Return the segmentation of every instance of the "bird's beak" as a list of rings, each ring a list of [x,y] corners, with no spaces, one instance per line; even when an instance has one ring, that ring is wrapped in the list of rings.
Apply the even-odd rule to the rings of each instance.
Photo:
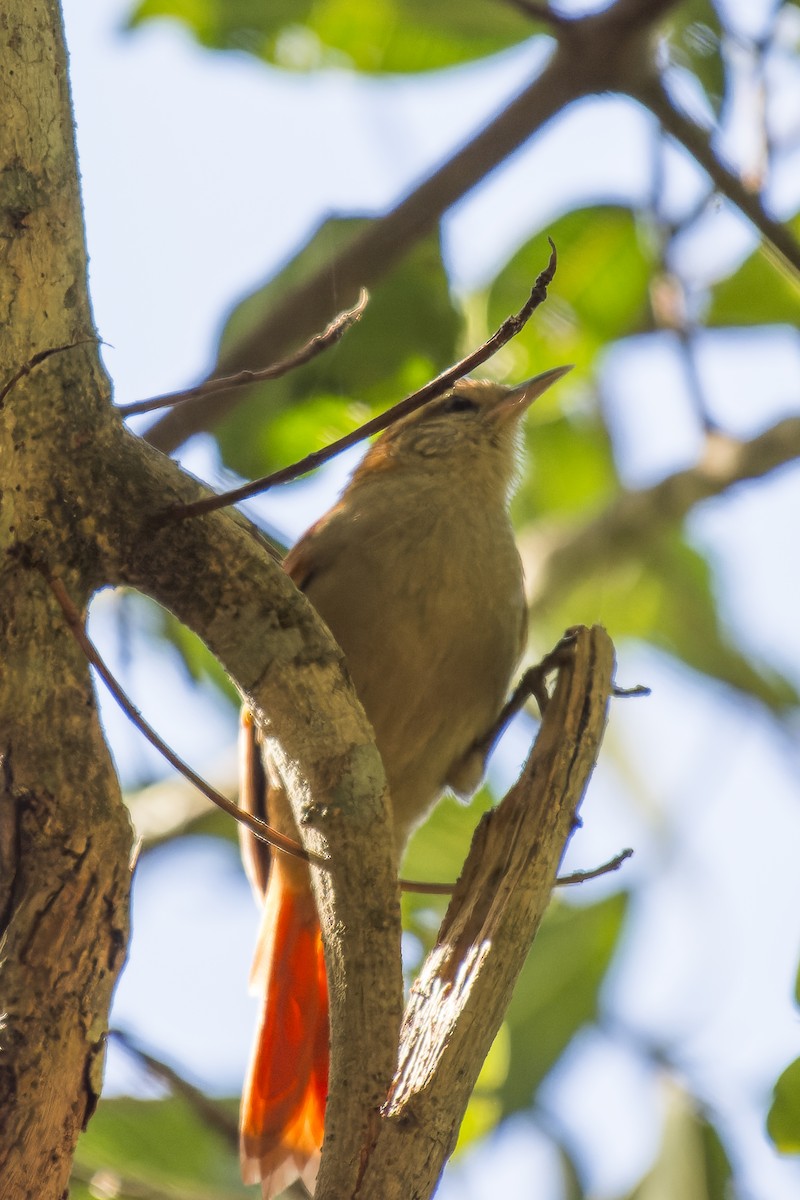
[[[491,416],[503,423],[509,419],[517,419],[524,415],[530,405],[549,388],[574,368],[571,364],[550,369],[505,392],[492,408]]]

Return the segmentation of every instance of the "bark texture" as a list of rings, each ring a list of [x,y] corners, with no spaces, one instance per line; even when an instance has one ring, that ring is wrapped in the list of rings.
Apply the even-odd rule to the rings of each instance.
[[[60,620],[37,564],[47,557],[64,564],[80,603],[88,596],[87,530],[57,463],[77,460],[91,435],[92,417],[107,391],[93,351],[85,345],[44,356],[93,336],[85,288],[85,261],[64,50],[56,5],[20,3],[6,5],[0,19],[3,49],[0,199],[0,376],[3,395],[0,428],[2,479],[0,598],[0,964],[0,1011],[5,1012],[0,1073],[0,1111],[4,1114],[0,1164],[3,1196],[47,1198],[65,1196],[74,1143],[95,1105],[99,1088],[106,1012],[127,941],[130,829],[97,720],[87,669]]]

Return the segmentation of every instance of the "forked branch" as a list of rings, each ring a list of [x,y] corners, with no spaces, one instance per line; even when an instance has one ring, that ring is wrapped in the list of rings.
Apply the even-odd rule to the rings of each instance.
[[[148,723],[132,702],[108,667],[89,637],[80,614],[71,600],[61,579],[47,575],[47,581],[61,609],[68,627],[87,660],[94,668],[114,698],[134,725],[162,757],[214,804],[239,823],[245,826],[260,840],[292,856],[324,865],[324,860],[306,850],[298,843],[237,806],[235,802],[225,797],[200,776],[171,749]]]
[[[614,651],[609,637],[601,627],[575,629],[571,656],[562,665],[535,744],[521,776],[499,807],[483,816],[436,942],[412,990],[401,1033],[398,1070],[375,1132],[373,1147],[364,1147],[365,1170],[356,1195],[361,1200],[405,1200],[410,1195],[429,1196],[454,1145],[459,1126],[485,1056],[504,1017],[514,985],[547,906],[563,853],[576,822],[577,810],[596,762],[613,687]],[[335,1153],[324,1156],[317,1194],[318,1200],[339,1200]]]

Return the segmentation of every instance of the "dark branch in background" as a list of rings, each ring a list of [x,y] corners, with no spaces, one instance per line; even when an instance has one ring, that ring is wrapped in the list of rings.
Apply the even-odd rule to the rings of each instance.
[[[766,212],[758,192],[748,189],[739,177],[720,161],[712,146],[708,132],[675,107],[660,77],[652,72],[646,82],[639,81],[625,91],[650,110],[669,134],[684,147],[707,173],[716,188],[742,212],[762,235],[784,269],[796,283],[800,285],[800,245],[789,229]]]
[[[359,286],[375,287],[418,242],[434,230],[445,212],[571,103],[588,95],[611,91],[632,94],[644,72],[642,57],[650,52],[646,34],[678,0],[618,0],[608,10],[559,25],[556,31],[559,43],[553,57],[540,74],[499,113],[385,216],[374,220],[345,247],[284,297],[247,336],[222,353],[216,368],[219,374],[231,374],[284,353],[292,342],[309,335],[337,309],[337,296],[355,295]],[[211,428],[237,401],[237,395],[216,395],[167,414],[146,433],[146,440],[166,453],[174,449],[194,433]]]
[[[63,613],[71,632],[86,658],[96,670],[117,702],[132,722],[165,759],[213,803],[250,830],[260,839],[277,849],[296,857],[325,866],[325,860],[309,853],[299,844],[238,807],[235,803],[214,789],[175,754],[145,720],[133,704],[110,671],[86,633],[80,614],[72,602],[61,580],[45,575],[46,579]]]
[[[538,551],[540,568],[529,599],[531,615],[548,610],[579,575],[586,578],[609,562],[620,562],[620,557],[636,554],[643,538],[652,539],[660,528],[680,522],[695,505],[745,481],[762,477],[800,458],[800,417],[788,417],[747,442],[719,433],[710,434],[706,440],[703,459],[695,466],[669,476],[650,488],[622,493],[594,518],[577,528],[569,528],[552,538]]]
[[[221,355],[216,370],[228,374],[283,352],[291,341],[304,336],[327,319],[336,304],[335,295],[354,295],[360,286],[372,288],[400,262],[413,246],[435,229],[442,215],[480,180],[525,143],[529,136],[587,90],[580,75],[571,79],[551,62],[541,75],[473,138],[384,217],[374,220],[342,250],[284,297],[251,333]],[[235,396],[219,396],[167,414],[144,435],[147,441],[165,452],[172,451],[195,432],[212,427],[235,404]]]
[[[238,1153],[238,1122],[227,1111],[180,1075],[175,1069],[143,1049],[132,1036],[120,1029],[109,1029],[109,1036],[125,1049],[127,1053],[141,1063],[151,1075],[167,1084],[173,1094],[182,1097],[204,1124],[222,1136],[231,1150]]]
[[[723,433],[721,426],[712,416],[709,410],[705,391],[700,373],[696,345],[696,328],[684,324],[677,332],[681,350],[681,360],[689,398],[696,417],[704,434],[710,436]]]
[[[560,112],[585,95],[613,92],[625,94],[647,107],[708,173],[717,189],[742,211],[765,238],[765,250],[800,274],[800,247],[788,229],[766,213],[759,196],[751,191],[715,157],[707,132],[675,109],[652,65],[647,34],[678,0],[619,0],[601,13],[564,21],[541,5],[532,4],[530,15],[553,24],[558,42],[556,53],[538,77],[449,159],[384,217],[374,220],[326,264],[281,299],[279,307],[266,314],[259,326],[220,357],[218,372],[228,374],[280,353],[291,341],[306,335],[328,318],[334,307],[333,279],[339,294],[354,293],[359,286],[375,286],[419,241],[433,230],[445,212]],[[236,402],[235,395],[215,396],[166,415],[144,435],[154,445],[169,453],[195,432],[212,427]],[[515,6],[529,8],[523,0]]]
[[[197,400],[213,394],[278,378],[307,363],[338,342],[348,330],[359,320],[365,309],[369,298],[367,291],[362,289],[355,307],[339,313],[321,333],[315,335],[296,352],[281,360],[259,370],[244,370],[235,375],[207,380],[199,386],[116,407],[123,418]]]
[[[306,456],[297,462],[261,478],[215,496],[207,497],[188,505],[175,506],[163,513],[163,521],[187,519],[211,512],[264,492],[272,487],[292,480],[317,468],[338,454],[368,437],[383,430],[440,394],[470,371],[485,362],[519,333],[536,309],[546,300],[547,288],[556,274],[557,254],[553,241],[549,238],[551,249],[548,265],[539,275],[527,300],[518,313],[510,315],[491,337],[479,347],[422,387],[383,413],[325,447]]]

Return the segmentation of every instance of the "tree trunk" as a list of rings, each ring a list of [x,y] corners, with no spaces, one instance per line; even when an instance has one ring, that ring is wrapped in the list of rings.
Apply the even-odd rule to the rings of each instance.
[[[98,722],[88,671],[61,619],[37,564],[48,554],[53,565],[67,562],[73,594],[83,603],[89,596],[88,564],[83,551],[88,529],[76,520],[77,509],[59,477],[59,463],[80,457],[91,427],[91,415],[108,393],[93,346],[57,349],[94,339],[85,288],[86,266],[68,91],[66,59],[57,4],[9,0],[2,15],[4,92],[2,100],[0,202],[3,253],[0,262],[0,459],[2,466],[0,605],[0,931],[2,970],[0,1009],[4,1014],[0,1098],[5,1130],[0,1146],[0,1172],[4,1196],[48,1199],[65,1195],[75,1141],[96,1103],[101,1075],[106,1013],[125,951],[128,928],[130,827]]]

